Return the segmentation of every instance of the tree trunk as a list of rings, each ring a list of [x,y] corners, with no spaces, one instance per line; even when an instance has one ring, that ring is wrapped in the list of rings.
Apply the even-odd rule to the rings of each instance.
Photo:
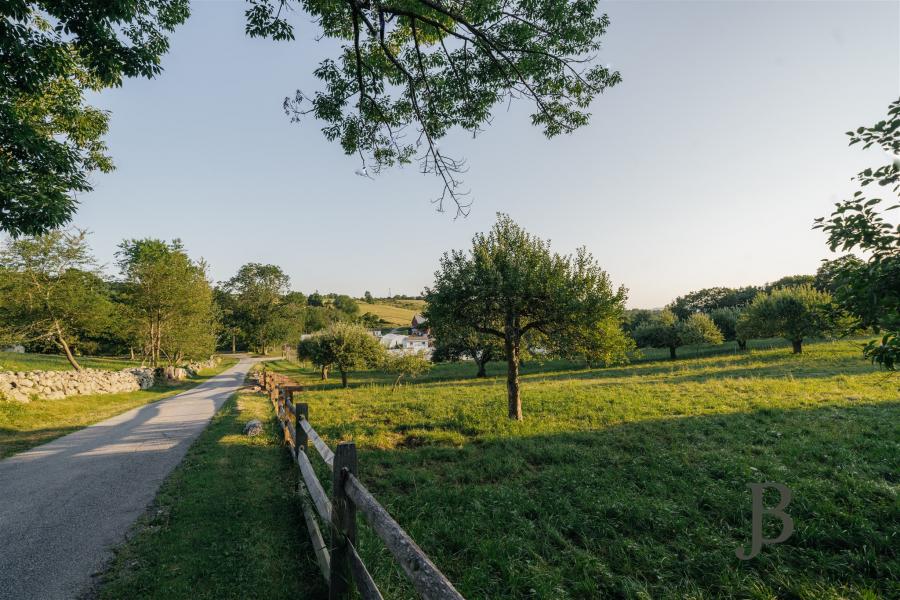
[[[342,387],[347,389],[348,385],[347,378],[347,374],[345,370],[341,369],[340,368]]]
[[[742,340],[738,339],[737,342],[739,350],[746,350],[747,340]]]
[[[62,333],[61,328],[58,323],[55,324],[57,335],[57,339],[60,346],[63,350],[66,357],[71,366],[77,371],[81,371],[83,369],[76,360]]]
[[[802,353],[802,339],[797,339],[792,341],[793,354],[798,354]]]
[[[508,397],[508,416],[510,419],[523,420],[519,383],[519,347],[518,340],[514,340],[512,333],[507,333],[505,343],[508,367],[507,381]]]
[[[327,380],[328,378],[328,366],[324,364],[321,368],[321,380]]]
[[[403,376],[402,372],[401,374],[399,374],[395,380],[391,391],[394,392],[399,385],[400,381]]]
[[[232,330],[232,345],[231,343],[232,349],[232,354],[236,353],[236,337],[234,332]]]
[[[672,359],[673,360],[677,358],[676,351],[676,347],[674,346],[669,346],[670,355],[670,359]]]
[[[130,360],[134,361],[135,360],[134,349],[135,348],[131,347],[129,348],[130,354]]]
[[[487,360],[481,360],[475,359],[478,367],[478,371],[476,377],[481,378],[486,377],[486,366]]]

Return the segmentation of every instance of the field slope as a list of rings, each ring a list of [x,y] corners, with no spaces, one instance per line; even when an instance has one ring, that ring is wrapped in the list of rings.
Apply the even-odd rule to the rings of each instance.
[[[310,387],[302,399],[310,405],[311,422],[331,444],[353,438],[360,449],[360,477],[468,598],[798,598],[900,598],[898,543],[900,536],[900,379],[877,372],[860,358],[857,342],[814,343],[799,357],[786,349],[595,370],[531,365],[523,380],[524,423],[506,420],[503,378],[470,379],[471,364],[441,366],[426,380],[391,393],[386,378],[376,373],[358,374],[347,391],[316,381],[314,372],[283,361],[274,365]],[[737,560],[735,549],[750,542],[750,500],[748,482],[784,482],[795,494],[788,511],[797,525],[792,538],[747,562]],[[414,598],[400,574],[364,527],[360,550],[387,598]]]

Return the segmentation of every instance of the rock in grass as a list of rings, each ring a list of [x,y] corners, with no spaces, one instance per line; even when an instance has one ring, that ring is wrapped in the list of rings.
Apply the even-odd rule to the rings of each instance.
[[[262,425],[261,420],[255,419],[248,422],[245,426],[243,430],[244,435],[252,437],[256,436],[262,433]]]

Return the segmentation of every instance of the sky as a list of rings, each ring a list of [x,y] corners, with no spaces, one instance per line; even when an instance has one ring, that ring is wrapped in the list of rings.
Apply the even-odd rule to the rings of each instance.
[[[94,191],[81,195],[75,225],[89,229],[98,260],[112,264],[116,246],[123,238],[181,238],[191,256],[207,260],[213,281],[226,280],[246,262],[277,263],[290,275],[294,290],[364,294],[416,294],[431,283],[442,252],[469,247],[473,234],[488,229],[502,211],[565,254],[585,245],[616,284],[628,287],[630,307],[660,307],[682,294],[704,287],[761,284],[789,274],[812,273],[829,254],[823,233],[811,229],[814,220],[855,189],[850,177],[861,169],[887,162],[882,152],[848,147],[845,131],[884,119],[888,104],[900,95],[900,2],[646,2],[599,2],[612,21],[598,60],[620,71],[624,81],[594,100],[590,126],[549,141],[530,122],[527,102],[497,107],[493,126],[474,140],[465,132],[454,132],[441,142],[441,151],[466,158],[470,168],[464,179],[475,203],[466,219],[436,212],[429,200],[441,191],[437,180],[410,166],[369,179],[354,174],[361,164],[323,137],[314,119],[292,125],[281,107],[285,96],[318,88],[312,72],[321,59],[335,55],[335,41],[319,40],[316,25],[300,15],[294,43],[249,39],[244,35],[243,1],[193,1],[191,18],[173,34],[162,74],[153,80],[134,79],[90,98],[92,103],[112,112],[108,144],[117,170],[92,177]]]

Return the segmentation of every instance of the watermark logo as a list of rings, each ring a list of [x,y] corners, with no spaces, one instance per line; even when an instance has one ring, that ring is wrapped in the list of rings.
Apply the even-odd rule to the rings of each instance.
[[[737,558],[741,560],[749,560],[758,555],[764,545],[771,545],[784,542],[792,535],[794,528],[793,520],[785,511],[791,500],[791,490],[783,484],[771,482],[748,484],[752,495],[752,540],[749,554],[745,552],[743,547],[737,547],[736,552]],[[779,518],[782,524],[782,530],[776,538],[765,538],[763,532],[763,519],[766,514]],[[779,494],[779,500],[775,507],[767,509],[764,505],[764,495],[767,488],[775,489]]]

